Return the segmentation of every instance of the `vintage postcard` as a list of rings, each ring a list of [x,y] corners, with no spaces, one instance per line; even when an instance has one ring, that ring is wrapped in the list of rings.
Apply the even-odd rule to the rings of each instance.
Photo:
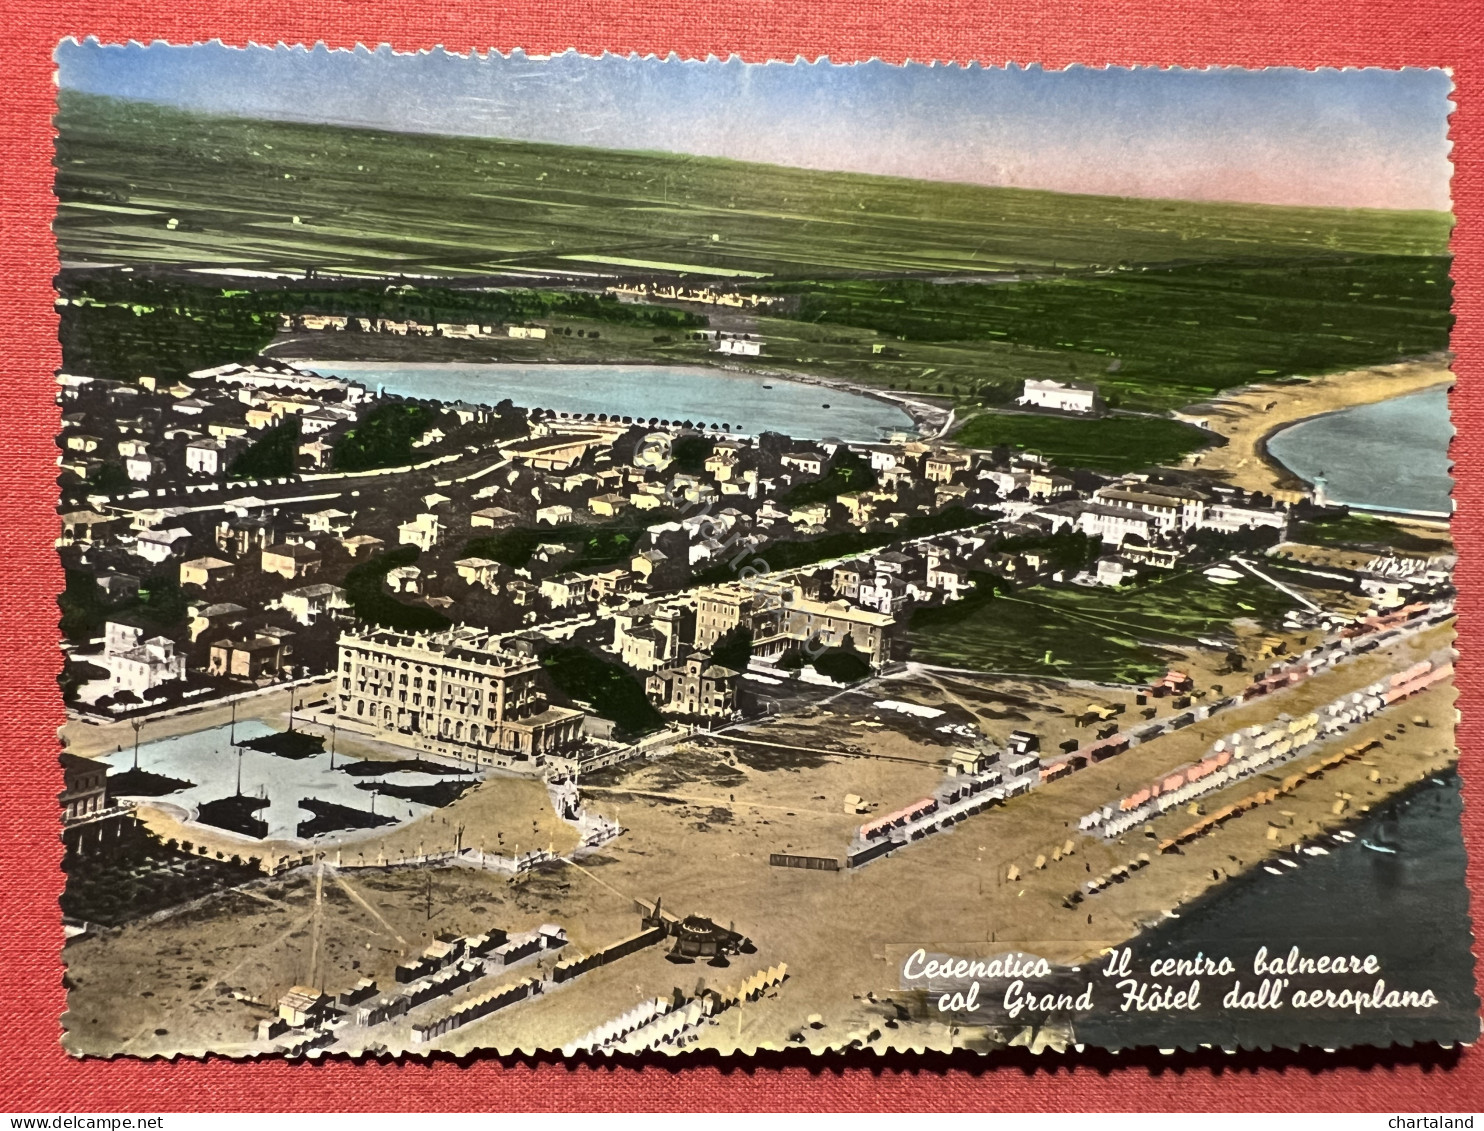
[[[1441,70],[1262,71],[857,65],[78,42],[57,48],[56,199],[61,594],[67,1046],[76,1056],[454,1054],[546,1049],[575,1057],[713,1051],[1315,1047],[1470,1042],[1479,1034],[1455,738],[1450,445],[1450,76]]]

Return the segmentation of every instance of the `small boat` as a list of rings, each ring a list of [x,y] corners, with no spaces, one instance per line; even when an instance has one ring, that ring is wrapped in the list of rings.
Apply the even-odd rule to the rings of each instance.
[[[1264,870],[1269,873],[1275,875],[1283,875],[1284,873],[1279,869],[1266,865],[1264,865]]]
[[[1390,855],[1394,855],[1398,854],[1396,849],[1382,844],[1378,844],[1373,842],[1368,839],[1362,839],[1361,844],[1366,848],[1372,851]]]
[[[766,390],[770,390],[773,389],[773,385],[765,384],[761,387]]]
[[[829,403],[825,403],[821,405],[823,409],[828,409],[831,407]]]
[[[1302,850],[1305,854],[1313,856],[1321,856],[1329,854],[1327,849],[1317,845],[1304,847]]]
[[[1296,862],[1286,858],[1280,860],[1281,864],[1291,869],[1297,869],[1300,865]]]

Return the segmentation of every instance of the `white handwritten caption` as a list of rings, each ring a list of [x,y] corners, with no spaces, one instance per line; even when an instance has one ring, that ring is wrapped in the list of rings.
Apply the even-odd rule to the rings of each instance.
[[[1321,1010],[1367,1011],[1432,1009],[1441,1003],[1431,988],[1403,989],[1389,988],[1377,955],[1305,955],[1296,944],[1280,957],[1267,946],[1261,946],[1249,963],[1240,964],[1228,955],[1152,959],[1136,970],[1132,948],[1119,947],[1107,952],[1105,964],[1093,971],[1097,980],[1085,980],[1080,990],[1069,985],[1066,971],[1059,977],[1047,959],[1018,952],[982,959],[929,955],[924,947],[913,951],[901,966],[903,987],[926,990],[939,1013],[963,1014],[989,1007],[996,996],[1004,1013],[1014,1020],[1024,1011],[1090,1013],[1098,1003],[1099,990],[1108,994],[1121,1012],[1200,1011],[1217,999],[1203,995],[1202,979],[1231,979],[1231,986],[1219,1000],[1219,1008],[1229,1011]]]

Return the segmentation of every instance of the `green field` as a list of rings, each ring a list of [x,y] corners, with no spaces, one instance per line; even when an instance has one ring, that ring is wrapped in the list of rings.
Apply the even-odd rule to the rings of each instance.
[[[809,279],[875,273],[976,273],[1214,260],[1353,254],[1444,255],[1451,218],[1443,214],[1270,207],[1093,197],[785,168],[712,159],[214,117],[63,91],[57,123],[58,238],[63,261],[218,265],[300,275],[308,268],[345,273],[456,275],[531,270],[627,272]]]
[[[1439,256],[1358,256],[1326,259],[1298,257],[1280,263],[1255,260],[1144,267],[1008,284],[936,283],[916,279],[835,281],[798,288],[797,320],[868,328],[902,342],[948,344],[1005,354],[1007,348],[1060,358],[1061,375],[1095,381],[1111,404],[1132,407],[1176,407],[1234,386],[1366,365],[1446,350],[1452,320],[1448,260]]]
[[[1161,410],[1200,401],[1225,389],[1435,354],[1448,348],[1451,302],[1447,213],[1318,209],[1096,197],[795,169],[714,159],[216,117],[62,91],[58,119],[56,232],[63,263],[168,268],[173,283],[150,275],[69,277],[63,287],[106,304],[63,308],[64,359],[76,371],[171,374],[256,352],[273,334],[276,310],[322,309],[391,317],[479,311],[483,320],[540,319],[557,331],[547,342],[468,346],[520,362],[715,362],[690,331],[702,321],[758,334],[767,345],[757,367],[945,396],[962,409],[1033,376],[1094,381],[1114,407]],[[764,311],[706,308],[706,313],[600,301],[591,292],[622,276],[712,282],[781,299]],[[247,271],[243,280],[197,273],[196,298],[172,298],[185,271]],[[431,302],[426,294],[444,280],[464,287]],[[334,336],[338,357],[357,344]]]
[[[1016,413],[985,412],[970,419],[954,437],[956,442],[982,449],[1006,446],[1040,453],[1058,466],[1087,468],[1121,473],[1158,465],[1178,465],[1185,454],[1208,445],[1212,435],[1192,426],[1172,419],[1143,416],[1109,416],[1093,419],[1084,419]]]
[[[1228,635],[1232,620],[1246,616],[1267,624],[1293,605],[1290,599],[1271,587],[1250,578],[1228,587],[1214,584],[1195,571],[1155,579],[1125,588],[1030,588],[973,605],[962,618],[951,622],[934,618],[909,633],[914,660],[990,672],[1047,675],[1104,682],[1141,683],[1159,675],[1171,662],[1171,653],[1159,651],[1159,646],[1193,646],[1199,637]]]
[[[1444,553],[1451,543],[1447,535],[1441,532],[1432,537],[1421,536],[1392,521],[1356,513],[1341,516],[1294,523],[1289,535],[1289,541],[1320,546],[1375,550],[1394,550],[1428,553]]]

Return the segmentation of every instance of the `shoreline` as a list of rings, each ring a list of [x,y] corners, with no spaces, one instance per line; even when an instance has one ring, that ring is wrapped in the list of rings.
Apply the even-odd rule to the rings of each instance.
[[[1207,429],[1226,439],[1226,444],[1196,452],[1185,462],[1185,468],[1247,490],[1263,491],[1282,501],[1295,502],[1308,495],[1310,485],[1271,455],[1267,445],[1276,434],[1297,424],[1354,408],[1451,385],[1457,380],[1442,357],[1345,371],[1283,384],[1249,385],[1178,411],[1176,419],[1205,420]]]
[[[294,336],[277,339],[259,352],[261,356],[311,367],[316,363],[340,367],[372,369],[398,365],[422,369],[491,369],[571,371],[600,367],[631,368],[640,367],[695,371],[700,374],[726,374],[792,382],[860,396],[901,409],[924,438],[943,438],[954,423],[953,406],[942,407],[906,394],[881,389],[842,377],[822,377],[788,370],[695,360],[613,359],[582,361],[492,361],[486,360],[408,361],[385,358],[315,358],[312,350],[302,351],[317,339]]]
[[[1440,388],[1452,388],[1453,381],[1443,381],[1377,401],[1363,401],[1275,425],[1262,434],[1255,443],[1256,454],[1272,471],[1280,485],[1297,484],[1296,489],[1306,493],[1312,489],[1312,483],[1296,473],[1271,452],[1269,444],[1277,435],[1294,427],[1340,414],[1368,404],[1383,404],[1389,401],[1422,394]],[[1445,529],[1449,528],[1451,515],[1441,512],[1398,509],[1332,500],[1332,505],[1345,506],[1351,511],[1375,515],[1401,522],[1410,521],[1437,524]]]

